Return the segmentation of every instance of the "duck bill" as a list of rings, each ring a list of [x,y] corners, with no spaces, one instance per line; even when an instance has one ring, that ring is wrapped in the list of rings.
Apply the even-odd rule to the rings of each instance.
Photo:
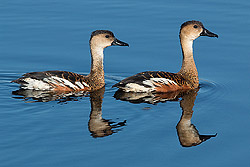
[[[206,29],[204,27],[203,30],[200,35],[201,36],[215,37],[219,38],[218,37],[218,35],[214,33],[213,33]]]
[[[205,141],[211,138],[212,137],[216,137],[217,136],[217,132],[215,135],[199,135],[200,140]]]
[[[126,43],[121,41],[116,38],[115,38],[111,45],[125,46],[129,46],[130,45]]]

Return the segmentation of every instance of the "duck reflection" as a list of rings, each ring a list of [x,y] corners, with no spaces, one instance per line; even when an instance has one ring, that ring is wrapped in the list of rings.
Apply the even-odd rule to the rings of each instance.
[[[121,130],[121,126],[122,127],[126,125],[126,120],[117,123],[111,120],[105,119],[102,118],[102,105],[105,89],[106,88],[103,88],[96,91],[90,92],[63,92],[39,91],[24,89],[20,89],[16,91],[13,91],[12,94],[16,96],[12,98],[23,99],[28,103],[41,102],[58,101],[58,103],[65,103],[68,101],[77,101],[80,99],[79,98],[88,96],[90,97],[91,109],[88,125],[89,132],[91,133],[91,136],[95,138],[108,136]]]
[[[128,101],[132,103],[145,103],[156,104],[160,102],[173,101],[179,101],[180,98],[180,105],[182,110],[182,114],[181,118],[176,127],[178,136],[181,146],[186,147],[190,147],[198,145],[212,137],[214,137],[218,134],[212,135],[200,135],[198,130],[196,128],[191,122],[191,120],[193,113],[193,108],[196,97],[199,90],[200,89],[194,89],[196,90],[183,91],[167,93],[157,94],[159,93],[144,93],[124,92],[119,90],[115,93],[114,97],[118,100]]]
[[[105,88],[103,88],[101,89],[90,93],[90,97],[91,109],[90,117],[88,125],[89,130],[91,134],[94,138],[108,136],[121,130],[120,128],[126,125],[126,120],[117,123],[112,121],[112,120],[103,119],[102,116],[102,104]]]
[[[191,119],[193,114],[193,108],[195,100],[197,95],[198,89],[197,90],[193,90],[186,92],[182,95],[182,99],[180,102],[180,106],[182,109],[182,114],[181,118],[176,127],[180,143],[183,147],[189,147],[198,145],[207,140],[211,138],[212,137],[214,137],[218,134],[212,135],[200,135],[198,131],[195,126],[191,123]]]
[[[27,103],[41,102],[58,101],[58,103],[64,103],[68,101],[78,101],[78,98],[86,96],[90,95],[88,94],[90,93],[85,91],[71,92],[53,91],[44,91],[25,89],[20,89],[12,92],[13,98],[18,99],[22,99]]]
[[[179,98],[182,92],[180,91],[171,92],[163,93],[154,93],[150,92],[146,93],[128,92],[125,92],[119,89],[119,91],[118,89],[114,95],[114,98],[118,99],[116,100],[128,101],[131,103],[143,103],[156,104],[161,102],[172,101],[178,101]]]

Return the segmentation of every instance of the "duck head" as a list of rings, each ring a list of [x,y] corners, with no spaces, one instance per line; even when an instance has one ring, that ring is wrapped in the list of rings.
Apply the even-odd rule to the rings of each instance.
[[[90,41],[90,45],[93,46],[100,48],[105,48],[112,45],[124,46],[128,46],[130,45],[117,39],[111,31],[107,30],[95,30],[97,31],[93,31],[91,35]]]
[[[184,23],[181,25],[180,34],[180,38],[184,39],[185,38],[190,40],[194,40],[200,36],[217,37],[218,39],[218,35],[214,33],[213,33],[206,29],[200,21],[191,20],[193,21],[188,21]]]

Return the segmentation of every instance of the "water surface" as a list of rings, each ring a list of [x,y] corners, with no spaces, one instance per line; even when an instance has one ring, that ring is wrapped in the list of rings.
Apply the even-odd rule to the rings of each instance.
[[[51,1],[45,0],[40,2],[29,0],[23,1],[3,1],[0,5],[0,100],[0,166],[95,166],[219,166],[247,166],[250,151],[248,129],[250,128],[249,99],[250,78],[248,30],[250,26],[249,17],[250,2],[245,0],[239,1],[205,1],[201,2],[195,0],[178,2],[170,1],[117,1],[111,0],[105,1],[55,0]],[[201,83],[199,90],[168,101],[162,100],[158,97],[152,101],[152,97],[141,98],[139,102],[121,100],[114,97],[116,90],[112,85],[124,78],[145,70],[160,70],[176,72],[181,68],[181,51],[178,36],[180,25],[185,21],[193,19],[202,21],[207,29],[219,35],[218,39],[202,37],[194,41],[194,53]],[[50,70],[63,70],[86,74],[90,71],[90,57],[88,41],[92,31],[97,29],[108,29],[114,32],[117,38],[130,44],[130,47],[110,47],[105,50],[105,68],[106,86],[104,90],[90,94],[73,95],[45,100],[47,102],[36,102],[44,98],[35,99],[11,94],[18,89],[18,85],[9,82],[28,72]],[[186,132],[193,132],[195,142],[192,147],[184,140]],[[185,131],[178,130],[186,123],[192,128]],[[208,135],[216,135],[201,142],[195,139],[204,139]]]

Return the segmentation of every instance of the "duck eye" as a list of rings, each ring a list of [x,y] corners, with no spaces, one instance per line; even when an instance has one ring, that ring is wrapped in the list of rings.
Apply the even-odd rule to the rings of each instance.
[[[104,37],[108,38],[111,36],[107,35]]]
[[[192,26],[195,28],[198,28],[198,26],[196,25]]]

